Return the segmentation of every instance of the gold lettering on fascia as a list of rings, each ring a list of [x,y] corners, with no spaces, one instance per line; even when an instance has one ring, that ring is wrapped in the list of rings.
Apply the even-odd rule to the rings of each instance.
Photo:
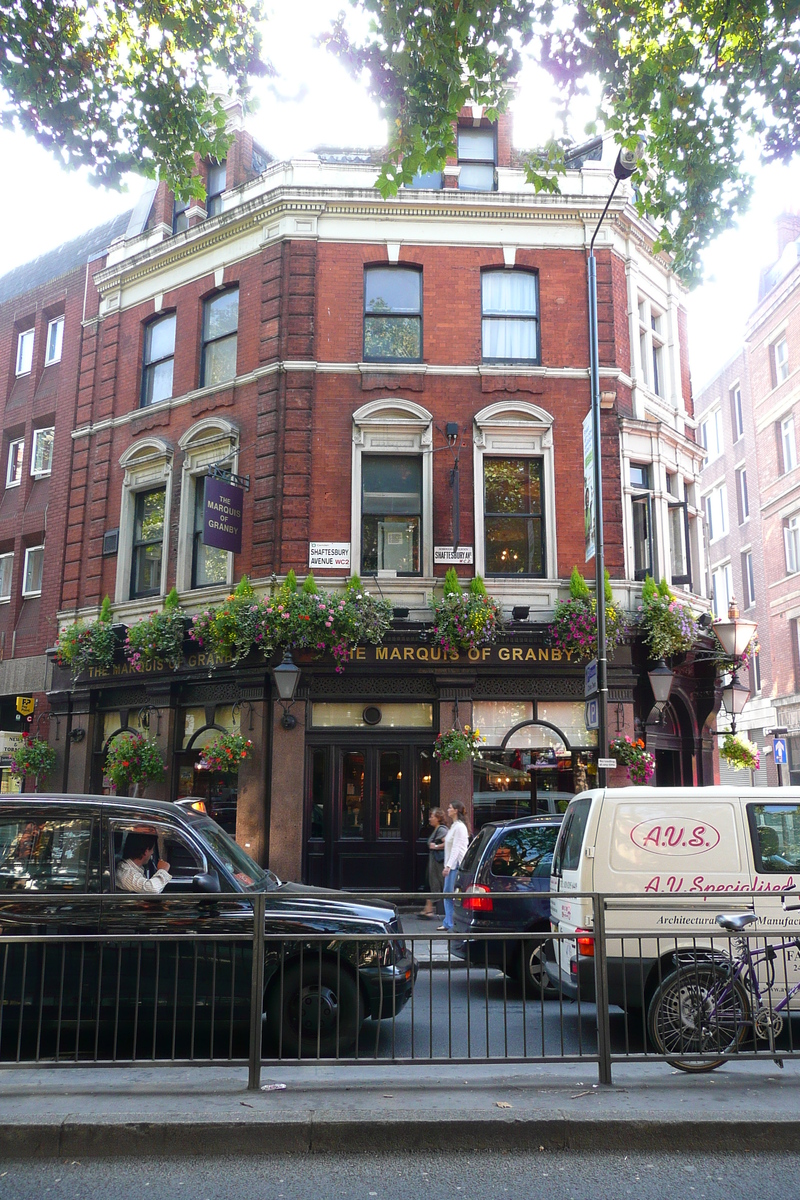
[[[375,646],[375,662],[468,662],[472,663],[489,662],[528,664],[540,662],[571,662],[573,651],[547,647],[487,647],[473,648],[468,651],[446,650],[440,646]],[[357,657],[363,661],[364,655],[359,653]]]
[[[93,679],[106,678],[110,676],[119,677],[133,676],[150,673],[158,673],[168,669],[168,664],[160,658],[156,658],[150,661],[143,662],[139,668],[135,669],[129,664],[115,664],[109,673],[96,667],[88,667],[88,678]],[[185,668],[210,667],[229,664],[231,660],[231,655],[219,655],[213,652],[200,652],[185,658],[182,665]]]

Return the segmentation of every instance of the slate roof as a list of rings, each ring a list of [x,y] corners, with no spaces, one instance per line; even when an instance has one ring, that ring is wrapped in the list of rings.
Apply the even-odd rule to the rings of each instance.
[[[132,210],[126,212],[74,239],[14,269],[0,278],[0,304],[60,277],[85,264],[105,251],[114,239],[126,233],[131,220]]]

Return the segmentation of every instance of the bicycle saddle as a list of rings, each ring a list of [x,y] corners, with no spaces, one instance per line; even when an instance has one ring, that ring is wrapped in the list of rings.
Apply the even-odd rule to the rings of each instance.
[[[720,914],[716,916],[716,923],[724,929],[733,932],[740,932],[748,925],[758,920],[757,914],[753,912],[744,912],[736,914]]]

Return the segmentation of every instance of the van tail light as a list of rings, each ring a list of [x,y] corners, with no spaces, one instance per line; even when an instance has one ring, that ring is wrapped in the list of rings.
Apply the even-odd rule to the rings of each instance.
[[[493,901],[490,895],[485,894],[491,892],[489,888],[483,885],[472,885],[466,892],[463,897],[462,906],[464,910],[475,912],[489,912],[493,911]]]
[[[594,957],[595,951],[595,939],[590,931],[580,929],[576,931],[577,933],[576,942],[579,956]]]

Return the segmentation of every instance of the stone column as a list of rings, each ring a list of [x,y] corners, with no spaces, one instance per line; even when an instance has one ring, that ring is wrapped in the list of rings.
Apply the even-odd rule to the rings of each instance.
[[[91,791],[92,753],[95,741],[96,714],[91,710],[91,695],[88,689],[72,692],[67,734],[69,740],[68,761],[66,780],[66,792],[73,794],[85,794]]]
[[[144,784],[141,790],[150,799],[165,801],[171,800],[173,794],[172,775],[174,759],[173,755],[176,719],[176,710],[171,701],[171,687],[169,683],[158,685],[148,680],[147,685],[148,704],[142,709],[142,714],[147,724],[142,726],[142,732],[157,744],[165,764],[165,775],[162,781],[151,780]]]
[[[272,702],[272,736],[270,792],[269,841],[269,865],[281,879],[300,882],[302,877],[304,757],[306,701],[297,699],[292,706],[292,714],[298,722],[292,730],[285,730],[280,722],[284,712],[277,701]]]
[[[473,826],[473,772],[472,759],[462,763],[453,763],[441,762],[439,769],[439,804],[446,812],[449,804],[456,799],[460,801],[466,806],[468,823],[471,831]],[[456,716],[456,702],[458,705],[458,720],[461,726],[472,724],[471,689],[458,689],[448,688],[441,691],[440,698],[440,732],[445,732],[454,727]]]
[[[236,840],[257,863],[269,866],[269,824],[267,778],[270,758],[268,721],[271,709],[270,701],[263,699],[263,687],[258,700],[245,700],[241,703],[240,716],[240,731],[242,736],[253,741],[253,755],[241,763],[238,776]]]

